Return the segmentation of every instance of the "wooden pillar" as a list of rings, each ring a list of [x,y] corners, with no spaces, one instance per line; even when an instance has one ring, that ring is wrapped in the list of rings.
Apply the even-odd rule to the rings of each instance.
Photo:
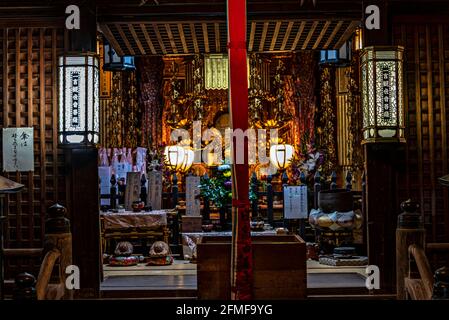
[[[80,269],[80,290],[75,290],[75,297],[80,298],[99,298],[99,293],[101,269],[100,230],[100,211],[98,183],[98,149],[91,147],[84,148],[66,148],[65,152],[68,196],[70,200],[69,212],[71,221],[73,262]]]
[[[398,204],[399,200],[397,196],[398,184],[397,177],[400,170],[404,170],[403,163],[399,160],[404,158],[403,151],[403,146],[388,144],[365,144],[366,199],[366,212],[368,255],[370,265],[377,265],[380,269],[380,291],[386,293],[394,293],[396,284],[395,277],[395,248],[394,243],[397,221]]]
[[[100,223],[99,211],[100,213],[98,166],[98,150],[94,147],[86,147],[64,148],[68,205],[68,210],[71,222],[73,264],[79,267],[80,273],[80,290],[75,291],[75,298],[98,298],[101,274]],[[95,1],[74,0],[71,4],[78,5],[80,12],[80,29],[66,30],[66,50],[73,52],[96,52],[97,27],[96,14],[96,5]]]
[[[46,252],[55,248],[60,252],[59,265],[59,271],[61,278],[61,282],[65,284],[67,278],[66,267],[72,265],[72,236],[70,228],[70,221],[66,217],[67,212],[66,208],[58,204],[55,204],[48,209],[48,217],[45,223],[45,233],[44,244]],[[68,290],[65,286],[64,298],[65,300],[69,299],[73,299],[73,290]]]
[[[395,247],[392,242],[395,236],[396,227],[400,201],[406,199],[398,199],[398,184],[404,182],[396,180],[401,170],[404,170],[405,154],[404,144],[388,143],[364,144],[366,189],[365,196],[365,209],[367,228],[368,257],[370,265],[376,265],[380,268],[381,284],[381,292],[394,293],[396,284],[395,259]],[[388,0],[374,0],[364,4],[363,13],[368,5],[377,5],[380,10],[380,29],[369,30],[365,28],[364,41],[364,46],[387,46],[392,44],[391,29],[391,17],[389,11]]]
[[[404,212],[398,216],[398,219],[396,233],[396,278],[397,300],[404,300],[406,297],[404,278],[408,276],[409,270],[409,251],[408,249],[410,245],[415,244],[425,249],[425,235],[426,233],[424,228],[421,214],[417,212],[419,208],[419,204],[409,200],[401,204],[401,208]]]

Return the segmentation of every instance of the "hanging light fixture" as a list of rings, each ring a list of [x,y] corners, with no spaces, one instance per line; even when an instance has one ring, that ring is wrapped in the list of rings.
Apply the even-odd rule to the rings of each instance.
[[[294,151],[294,147],[292,145],[286,144],[275,144],[277,145],[272,145],[270,148],[270,162],[271,162],[273,166],[280,170],[284,170],[288,168],[290,166],[292,158],[293,158]]]
[[[180,171],[180,170],[183,166],[185,159],[185,155],[186,153],[184,148],[180,146],[175,145],[173,146],[169,146],[165,147],[164,154],[165,158],[165,162],[170,169],[174,171]]]
[[[103,47],[104,53],[104,58],[103,71],[132,71],[136,69],[134,62],[134,56],[119,56],[110,44],[104,39]]]
[[[352,40],[348,40],[350,41],[345,42],[341,48],[337,50],[324,50],[320,51],[320,65],[324,65],[342,67],[349,65],[351,61],[352,57]]]
[[[368,47],[363,50],[361,55],[362,89],[363,125],[363,143],[390,142],[405,142],[404,127],[403,78],[403,47],[397,46],[393,47]]]
[[[99,140],[99,65],[98,56],[93,53],[68,53],[59,57],[58,62],[59,76],[58,80],[59,84],[59,140],[60,144],[77,146],[82,145],[95,145]]]

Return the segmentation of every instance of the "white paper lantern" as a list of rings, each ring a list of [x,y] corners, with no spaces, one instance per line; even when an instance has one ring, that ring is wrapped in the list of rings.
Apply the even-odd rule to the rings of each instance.
[[[76,53],[72,54],[68,53],[59,57],[58,62],[59,75],[58,79],[59,85],[59,142],[63,145],[94,145],[99,142],[99,63],[98,56],[93,53]]]

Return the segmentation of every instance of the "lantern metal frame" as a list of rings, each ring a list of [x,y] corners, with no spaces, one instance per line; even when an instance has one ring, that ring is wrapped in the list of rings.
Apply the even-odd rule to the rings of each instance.
[[[186,155],[185,149],[182,146],[176,145],[165,146],[164,155],[165,159],[164,159],[166,164],[170,169],[171,170],[175,172],[181,171],[182,168],[184,164]],[[174,156],[176,157],[172,163],[173,158],[169,155],[176,155]]]
[[[185,147],[184,148],[184,159],[179,171],[183,173],[187,173],[193,165],[194,159],[194,152],[191,148]]]
[[[99,73],[99,58],[96,53],[88,52],[68,52],[58,57],[58,80],[59,102],[58,139],[60,146],[65,147],[83,147],[94,146],[99,142],[100,122],[99,105],[100,101],[99,88],[100,84]],[[71,102],[70,99],[69,95],[73,96]],[[74,90],[75,86],[78,88],[76,92]],[[69,115],[72,119],[66,119]],[[76,109],[74,102],[78,106]]]
[[[363,121],[363,137],[362,144],[371,143],[405,143],[405,125],[404,102],[404,65],[404,48],[400,46],[371,46],[363,49],[360,58],[362,103]]]
[[[291,164],[293,156],[295,151],[293,146],[289,144],[275,144],[270,147],[270,160],[271,164],[279,170],[282,171],[287,169]],[[290,147],[292,150],[292,156],[289,158],[287,158],[287,147]],[[281,166],[281,161],[279,156],[278,155],[279,153],[283,153],[283,163]],[[274,154],[272,158],[272,151],[274,148]],[[277,147],[283,147],[283,149],[277,149]]]

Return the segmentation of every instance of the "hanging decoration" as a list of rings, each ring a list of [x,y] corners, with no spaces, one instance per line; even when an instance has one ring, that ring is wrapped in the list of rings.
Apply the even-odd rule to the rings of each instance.
[[[125,82],[123,90],[124,98],[124,103],[127,107],[125,109],[126,114],[125,117],[125,137],[124,141],[125,145],[129,148],[136,148],[140,139],[141,134],[140,129],[140,123],[139,119],[141,115],[140,114],[139,106],[137,102],[137,97],[136,78],[134,72],[130,72],[124,75]]]
[[[176,60],[172,60],[171,63],[170,72],[172,76],[169,82],[169,87],[168,96],[166,96],[166,100],[169,105],[169,110],[167,114],[166,122],[169,127],[173,129],[184,128],[188,128],[192,125],[192,120],[191,109],[188,102],[188,98],[181,93],[181,82],[178,78],[179,68],[180,66]]]
[[[264,120],[263,117],[263,103],[267,98],[267,93],[262,87],[262,78],[261,69],[263,62],[260,56],[253,52],[250,56],[250,75],[249,80],[250,84],[249,93],[249,102],[250,124],[254,127],[262,128]]]
[[[105,147],[118,147],[122,146],[123,137],[122,132],[123,117],[122,108],[122,103],[121,84],[122,78],[121,73],[117,72],[113,72],[112,79],[112,98],[110,102],[108,107],[110,110],[109,116],[107,120],[107,133],[108,139],[106,140],[107,144]]]
[[[316,85],[316,69],[317,61],[315,53],[312,51],[301,51],[294,54],[292,68],[292,77],[294,82],[295,92],[295,96],[297,107],[297,115],[295,123],[298,123],[298,128],[297,133],[299,137],[299,152],[303,155],[307,155],[311,147],[313,147],[315,143],[315,125],[316,101],[316,95],[315,91]]]
[[[352,61],[351,65],[346,75],[348,78],[348,104],[347,115],[349,119],[348,127],[349,135],[347,143],[348,149],[348,153],[347,157],[351,166],[352,172],[359,172],[363,170],[364,162],[364,157],[362,145],[362,130],[361,107],[360,92],[357,79],[358,79],[358,73],[359,67],[358,63],[359,59],[358,52],[355,52]]]
[[[163,79],[164,64],[162,58],[158,56],[147,56],[141,57],[137,60],[137,66],[138,66],[136,74],[138,78],[139,88],[139,101],[142,108],[142,128],[141,145],[150,149],[156,150],[162,138],[162,125],[161,121],[163,113],[162,94],[161,94]]]
[[[205,89],[210,90],[219,90],[228,89],[228,84],[229,80],[228,75],[228,58],[226,55],[218,54],[210,54],[205,56],[204,67],[205,68],[204,77]]]
[[[198,121],[202,120],[205,112],[204,108],[207,97],[205,90],[204,71],[204,63],[201,55],[195,55],[192,62],[193,72],[193,119]],[[222,70],[218,67],[216,75],[218,78],[223,73],[227,73],[227,69]]]
[[[334,170],[337,164],[336,151],[337,153],[336,144],[336,133],[335,128],[336,114],[332,99],[333,95],[332,68],[324,67],[321,73],[321,91],[320,89],[321,103],[320,125],[319,134],[319,146],[324,150],[325,160],[323,167],[323,176],[329,176],[332,171]]]
[[[252,55],[250,59],[250,74],[249,79],[250,83],[249,96],[250,124],[256,128],[273,129],[281,129],[288,125],[290,120],[292,119],[292,114],[287,109],[285,105],[286,82],[284,78],[286,70],[284,62],[279,58],[276,65],[274,78],[272,83],[273,85],[273,92],[271,93],[263,89],[263,78],[261,73],[264,66],[263,60],[258,55]]]

